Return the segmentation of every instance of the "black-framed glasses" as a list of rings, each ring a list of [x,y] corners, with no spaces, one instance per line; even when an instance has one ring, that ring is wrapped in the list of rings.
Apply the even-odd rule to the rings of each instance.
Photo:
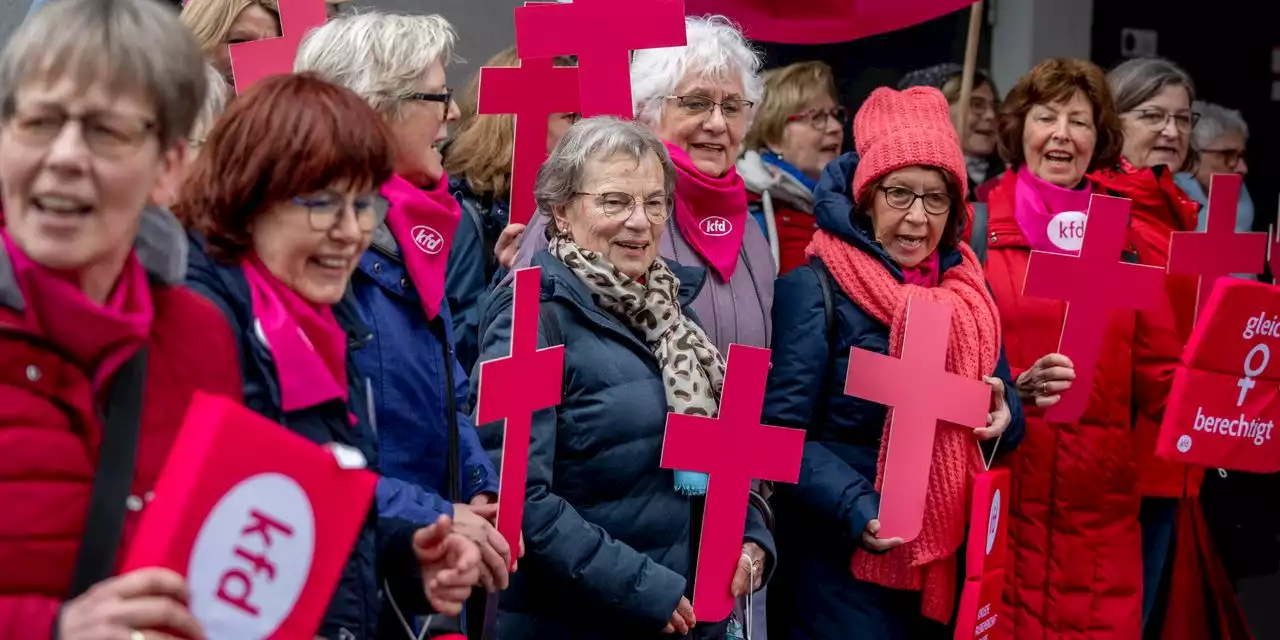
[[[292,199],[293,203],[308,210],[309,222],[313,230],[328,232],[337,227],[345,217],[345,211],[351,209],[362,233],[369,233],[378,228],[385,221],[389,207],[389,202],[379,194],[365,194],[350,199],[334,191],[324,191],[304,196],[296,196]]]
[[[635,209],[638,200],[630,194],[622,192],[605,192],[601,193],[575,192],[574,196],[594,196],[596,205],[607,217],[629,216]],[[654,224],[662,224],[671,217],[674,206],[674,199],[664,194],[650,197],[643,199],[642,207],[647,218]]]
[[[1136,117],[1138,121],[1151,130],[1156,131],[1164,129],[1171,118],[1174,122],[1178,131],[1185,134],[1190,132],[1198,122],[1200,118],[1200,114],[1192,112],[1182,113],[1171,113],[1163,109],[1151,107],[1153,108],[1136,109],[1131,111]]]
[[[698,95],[688,95],[684,96],[664,96],[668,100],[674,100],[678,102],[681,109],[690,115],[699,115],[709,113],[714,107],[719,107],[724,119],[736,119],[742,117],[748,109],[754,106],[754,102],[742,99],[731,99],[718,102],[706,96]]]
[[[815,109],[792,115],[787,118],[787,122],[802,122],[819,131],[824,131],[827,127],[829,122],[833,120],[843,127],[847,125],[848,119],[848,112],[844,107],[838,106],[831,109],[823,110]]]
[[[1246,151],[1241,149],[1204,149],[1199,152],[1205,154],[1211,154],[1220,156],[1226,166],[1234,168],[1242,161],[1246,161]]]
[[[442,93],[432,93],[416,92],[405,95],[403,99],[431,102],[438,102],[444,104],[446,113],[453,100],[454,90],[447,86]]]
[[[899,186],[882,186],[878,189],[884,193],[887,204],[894,209],[909,210],[917,199],[923,202],[925,212],[931,215],[943,215],[949,213],[952,199],[949,194],[936,192],[932,193],[918,194],[910,189]]]
[[[5,123],[14,139],[22,144],[34,147],[45,147],[52,143],[62,132],[69,122],[77,122],[81,139],[92,154],[105,159],[118,159],[138,151],[155,130],[157,125],[153,119],[135,115],[98,111],[74,116],[62,109],[38,108],[18,108],[7,118]]]

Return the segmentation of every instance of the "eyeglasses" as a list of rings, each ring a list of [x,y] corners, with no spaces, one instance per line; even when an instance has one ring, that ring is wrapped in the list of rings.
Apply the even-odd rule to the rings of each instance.
[[[790,116],[787,119],[788,122],[802,122],[807,124],[816,130],[823,131],[827,128],[829,122],[833,120],[842,127],[846,125],[848,116],[847,111],[844,107],[836,107],[828,110],[812,110]]]
[[[898,186],[882,187],[878,189],[885,194],[885,200],[890,207],[900,210],[907,210],[911,208],[916,200],[920,199],[923,203],[925,212],[931,215],[941,215],[949,213],[951,206],[951,197],[945,193],[932,193],[918,194],[907,188]]]
[[[619,192],[591,193],[584,192],[576,192],[574,196],[596,196],[595,203],[607,217],[629,216],[635,209],[638,200],[630,194]],[[674,200],[670,196],[662,195],[647,198],[642,202],[644,213],[651,223],[662,224],[671,217],[674,206]]]
[[[454,90],[452,88],[446,87],[442,93],[411,93],[404,96],[404,100],[412,100],[443,103],[447,114],[449,108],[452,103]]]
[[[1170,113],[1160,108],[1148,108],[1144,109],[1131,111],[1143,125],[1154,131],[1165,128],[1169,120],[1173,119],[1177,130],[1185,134],[1192,130],[1200,118],[1200,113]]]
[[[34,147],[44,147],[49,145],[62,133],[68,122],[78,122],[81,138],[92,154],[105,159],[120,159],[137,151],[156,128],[155,120],[135,115],[104,112],[94,112],[78,115],[72,115],[63,110],[42,108],[29,110],[17,109],[5,122],[15,140],[19,143]]]
[[[348,198],[331,191],[326,191],[306,196],[297,196],[292,199],[293,203],[308,210],[310,224],[313,230],[327,232],[336,228],[345,217],[345,212],[349,207],[353,212],[362,234],[372,232],[385,222],[389,208],[389,202],[379,194],[357,196],[348,203]]]
[[[699,95],[690,95],[686,96],[666,96],[665,99],[678,101],[680,108],[689,115],[699,115],[709,113],[714,107],[719,107],[724,118],[729,120],[733,120],[742,117],[746,110],[754,106],[755,102],[739,99],[733,99],[717,102],[708,97]]]
[[[1218,155],[1222,158],[1225,165],[1229,167],[1234,167],[1242,161],[1246,161],[1246,154],[1245,150],[1239,149],[1203,149],[1200,153]]]

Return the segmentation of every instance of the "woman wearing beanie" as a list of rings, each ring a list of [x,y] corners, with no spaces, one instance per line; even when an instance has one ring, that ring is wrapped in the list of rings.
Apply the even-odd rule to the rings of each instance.
[[[769,616],[773,639],[847,639],[855,628],[860,637],[883,639],[949,637],[957,600],[960,551],[965,533],[970,480],[989,460],[1015,448],[1022,435],[1021,406],[1002,355],[999,317],[973,250],[957,240],[967,219],[965,163],[943,94],[934,88],[914,87],[901,92],[878,88],[861,108],[853,122],[858,154],[847,154],[827,167],[817,188],[815,211],[819,228],[809,249],[811,262],[778,280],[772,367],[764,410],[765,423],[807,429],[808,437],[799,484],[779,486],[775,501],[779,558]],[[899,356],[908,300],[913,297],[942,301],[953,307],[947,363],[949,372],[987,382],[993,391],[988,427],[975,430],[939,424],[930,474],[925,527],[914,541],[878,540],[879,472],[883,467],[888,428],[886,407],[843,394],[851,347]]]

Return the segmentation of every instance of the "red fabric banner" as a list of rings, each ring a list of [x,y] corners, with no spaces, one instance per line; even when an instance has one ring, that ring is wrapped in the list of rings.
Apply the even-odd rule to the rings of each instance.
[[[850,41],[869,36],[906,28],[931,20],[972,5],[975,0],[809,0],[803,2],[780,2],[776,0],[685,0],[686,15],[722,14],[739,23],[747,37],[760,41],[793,44],[824,44]]]

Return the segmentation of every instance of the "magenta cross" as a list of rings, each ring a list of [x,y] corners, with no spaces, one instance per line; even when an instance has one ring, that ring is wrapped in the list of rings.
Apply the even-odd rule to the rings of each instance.
[[[268,76],[292,73],[297,50],[304,36],[314,28],[324,25],[328,19],[324,0],[279,0],[278,6],[282,33],[281,37],[229,45],[229,52],[237,95],[242,95],[249,86]]]
[[[727,618],[735,605],[729,589],[741,555],[751,482],[756,479],[792,483],[798,481],[805,439],[804,431],[760,424],[771,351],[731,343],[718,419],[669,413],[661,460],[661,467],[706,473],[709,477],[699,551],[693,602],[697,620],[713,622]]]
[[[1235,232],[1235,223],[1242,181],[1240,174],[1214,174],[1211,179],[1208,205],[1200,212],[1205,219],[1205,231],[1172,232],[1171,236],[1167,272],[1172,275],[1194,275],[1199,277],[1196,311],[1197,316],[1203,309],[1218,277],[1237,273],[1260,274],[1264,271],[1268,249],[1268,234],[1263,232]]]

